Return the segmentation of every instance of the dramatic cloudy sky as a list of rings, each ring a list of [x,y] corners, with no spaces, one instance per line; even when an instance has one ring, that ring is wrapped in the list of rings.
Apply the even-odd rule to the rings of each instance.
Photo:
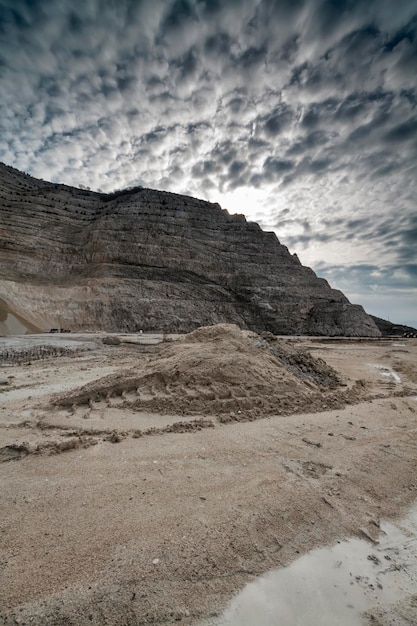
[[[44,179],[107,191],[136,184],[194,195],[220,203],[231,212],[239,212],[277,234],[281,242],[318,273],[372,313],[398,322],[417,323],[417,0],[0,0],[0,160]]]

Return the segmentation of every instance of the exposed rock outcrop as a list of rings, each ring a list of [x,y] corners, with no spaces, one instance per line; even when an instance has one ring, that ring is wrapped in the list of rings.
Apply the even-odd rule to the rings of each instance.
[[[101,194],[38,180],[0,163],[0,296],[8,307],[35,327],[62,327],[78,330],[136,331],[140,329],[187,332],[199,326],[227,322],[258,331],[268,330],[276,334],[297,334],[375,336],[380,334],[374,322],[360,306],[352,305],[341,292],[333,289],[280,244],[274,233],[262,231],[258,224],[246,221],[244,215],[230,215],[218,205],[186,196],[140,188],[111,194]]]

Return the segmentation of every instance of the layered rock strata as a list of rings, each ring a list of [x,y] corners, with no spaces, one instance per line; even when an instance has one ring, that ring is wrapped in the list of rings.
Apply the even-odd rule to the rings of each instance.
[[[280,243],[274,233],[262,231],[258,224],[246,221],[244,215],[231,215],[218,205],[186,196],[141,188],[110,194],[102,194],[38,180],[0,163],[0,299],[31,326],[45,328],[55,327],[79,330],[187,332],[199,326],[227,322],[257,331],[270,331],[276,334],[294,334],[376,336],[380,334],[374,322],[360,306],[350,304],[347,298],[305,266]]]

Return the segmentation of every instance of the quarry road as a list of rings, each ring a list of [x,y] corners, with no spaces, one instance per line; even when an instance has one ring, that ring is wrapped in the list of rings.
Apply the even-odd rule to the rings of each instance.
[[[360,342],[330,342],[301,338],[266,340],[224,325],[218,329],[155,345],[103,345],[101,337],[92,338],[94,349],[0,367],[0,495],[1,517],[0,624],[187,624],[191,626],[220,616],[231,598],[249,582],[273,569],[288,565],[313,549],[350,538],[366,540],[371,555],[386,523],[401,519],[417,498],[417,340]],[[402,605],[385,607],[382,599],[369,623],[385,626],[395,617],[399,624],[415,601],[407,595]],[[400,381],[382,375],[388,370],[396,373]],[[12,394],[28,387],[31,395]]]

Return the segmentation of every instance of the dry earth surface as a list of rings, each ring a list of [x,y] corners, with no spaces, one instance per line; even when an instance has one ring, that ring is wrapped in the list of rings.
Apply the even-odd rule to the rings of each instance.
[[[0,506],[0,624],[11,624],[190,624],[220,613],[234,593],[263,572],[287,564],[313,548],[356,535],[377,541],[381,519],[401,517],[417,496],[417,340],[360,340],[261,337],[229,325],[218,325],[158,345],[158,336],[94,335],[0,338]],[[370,619],[372,624],[413,624],[380,607]]]

